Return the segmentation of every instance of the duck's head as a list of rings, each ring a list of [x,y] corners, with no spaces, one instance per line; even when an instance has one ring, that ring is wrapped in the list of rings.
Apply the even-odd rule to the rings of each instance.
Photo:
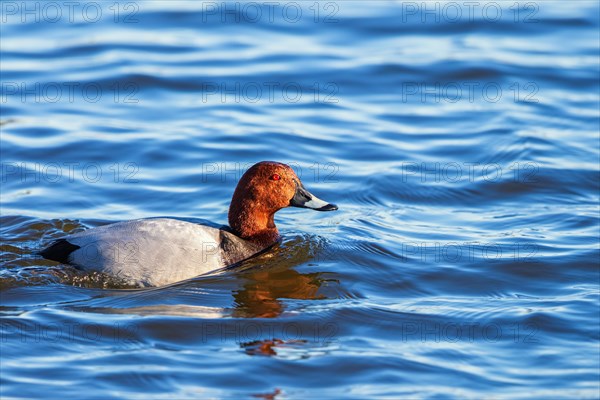
[[[264,245],[275,242],[278,238],[278,232],[273,219],[276,212],[285,207],[293,207],[308,208],[320,211],[333,211],[338,209],[337,205],[328,203],[318,198],[307,190],[291,167],[283,163],[264,161],[254,165],[246,171],[239,181],[232,198],[228,216],[230,226],[238,236],[244,239],[251,240]]]

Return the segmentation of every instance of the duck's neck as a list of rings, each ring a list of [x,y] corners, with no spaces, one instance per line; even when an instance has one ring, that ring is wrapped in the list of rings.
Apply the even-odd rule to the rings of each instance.
[[[243,239],[247,240],[264,247],[268,246],[276,242],[279,238],[279,234],[274,222],[274,213],[265,212],[251,202],[242,200],[238,201],[234,198],[231,203],[228,215],[229,224],[235,234]]]

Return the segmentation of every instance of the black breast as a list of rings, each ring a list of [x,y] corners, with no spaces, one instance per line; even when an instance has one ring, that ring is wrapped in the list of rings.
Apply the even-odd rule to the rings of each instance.
[[[222,258],[226,266],[234,264],[249,258],[259,253],[263,250],[260,246],[248,241],[242,239],[225,229],[220,229],[220,245]]]

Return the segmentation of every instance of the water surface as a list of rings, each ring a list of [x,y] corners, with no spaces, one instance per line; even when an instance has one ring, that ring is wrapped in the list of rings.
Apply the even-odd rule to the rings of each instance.
[[[244,3],[151,1],[72,6],[3,1],[1,32],[2,233],[0,278],[2,354],[0,395],[4,398],[455,398],[597,398],[599,394],[599,223],[599,7],[597,1],[489,2],[468,7],[461,3],[381,2],[316,2]],[[335,214],[288,208],[275,218],[284,240],[273,250],[226,273],[150,289],[130,288],[111,278],[40,259],[33,253],[52,240],[68,233],[122,220],[155,216],[197,218],[223,225],[236,182],[247,167],[262,159],[290,163],[310,190],[341,208]]]

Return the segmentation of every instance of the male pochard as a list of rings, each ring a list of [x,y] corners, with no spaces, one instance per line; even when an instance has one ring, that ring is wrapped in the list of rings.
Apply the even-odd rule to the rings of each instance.
[[[263,161],[254,165],[244,173],[235,189],[228,213],[229,227],[218,228],[167,218],[140,219],[116,223],[94,228],[68,236],[53,243],[40,253],[44,258],[75,266],[88,271],[99,271],[118,278],[129,284],[141,286],[159,286],[180,281],[223,268],[249,258],[266,249],[279,240],[279,233],[274,221],[274,214],[281,209],[289,206],[313,209],[319,211],[336,211],[338,206],[322,201],[306,190],[292,168],[282,163]]]

